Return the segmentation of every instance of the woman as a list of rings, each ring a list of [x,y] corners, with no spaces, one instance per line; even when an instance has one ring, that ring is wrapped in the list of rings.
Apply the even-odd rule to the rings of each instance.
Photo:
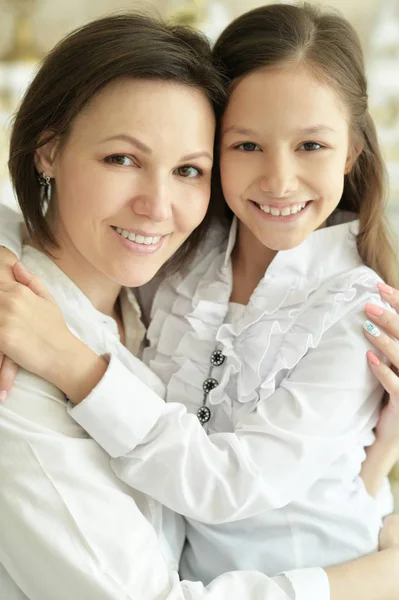
[[[131,300],[120,285],[139,285],[151,278],[206,213],[209,192],[213,123],[210,101],[216,82],[205,86],[203,45],[191,34],[168,29],[144,20],[122,17],[91,24],[70,37],[51,54],[27,94],[16,121],[12,143],[12,170],[20,203],[24,210],[34,246],[24,246],[22,263],[43,278],[62,310],[69,328],[97,354],[114,353],[121,363],[120,377],[135,363],[145,381],[157,392],[160,382],[120,346],[117,332],[131,350],[140,343],[130,335],[137,332]],[[65,397],[52,386],[21,369],[6,404],[1,407],[1,443],[0,468],[3,484],[0,496],[1,558],[4,569],[4,583],[17,594],[16,586],[31,598],[163,598],[238,597],[278,599],[294,597],[337,598],[396,598],[398,551],[394,548],[341,567],[287,573],[270,579],[256,572],[226,574],[205,589],[198,583],[179,582],[175,570],[181,536],[180,521],[149,499],[134,493],[114,477],[105,454],[69,417]],[[165,563],[150,526],[141,515],[134,500],[158,528],[169,562]],[[171,42],[175,52],[172,57],[185,69],[186,79],[165,67],[172,55],[164,53]],[[31,291],[17,283],[2,292],[16,302]],[[77,63],[70,80],[71,57],[90,56],[90,63]],[[194,58],[200,57],[203,80],[197,82]],[[40,202],[35,178],[35,166],[45,193]],[[185,127],[176,149],[176,134],[183,114]],[[55,192],[51,198],[48,178],[56,180]],[[87,96],[78,104],[73,99],[80,90]],[[94,361],[93,381],[98,378],[98,361]],[[37,119],[37,105],[48,118]],[[145,65],[140,43],[145,41]],[[115,68],[127,60],[130,68]],[[134,146],[134,159],[125,145]],[[141,424],[149,432],[152,422]],[[149,246],[150,251],[137,247],[132,244]],[[160,402],[155,393],[149,401]],[[124,330],[129,318],[132,328]]]

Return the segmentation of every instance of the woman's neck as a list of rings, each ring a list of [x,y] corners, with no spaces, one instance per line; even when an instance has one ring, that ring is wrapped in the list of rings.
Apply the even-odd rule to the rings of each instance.
[[[277,251],[272,250],[264,246],[242,222],[239,221],[236,242],[232,254],[233,286],[230,301],[246,305],[249,301],[254,291],[277,253]]]
[[[90,301],[96,310],[115,319],[119,328],[122,321],[118,298],[122,287],[108,278],[82,257],[75,248],[68,248],[68,244],[60,244],[59,248],[49,251],[52,253],[46,255],[65,273]],[[30,245],[40,251],[44,251],[37,242],[31,241]]]

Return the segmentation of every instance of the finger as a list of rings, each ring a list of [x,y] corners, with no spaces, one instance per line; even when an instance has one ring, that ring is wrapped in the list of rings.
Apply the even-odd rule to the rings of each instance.
[[[397,313],[393,313],[392,311],[383,309],[382,307],[368,302],[365,306],[365,311],[369,319],[380,327],[381,327],[390,334],[393,338],[399,339],[399,316]]]
[[[382,298],[386,301],[399,313],[399,291],[384,283],[378,283],[377,286],[380,294]]]
[[[22,263],[18,261],[12,267],[14,276],[16,281],[24,285],[30,289],[34,293],[38,296],[52,301],[54,302],[53,298],[43,283],[40,278],[34,275],[27,270]]]
[[[3,393],[3,401],[8,397],[4,395],[4,391],[8,395],[11,390],[13,386],[15,378],[19,368],[17,364],[9,358],[10,357],[5,356],[2,362],[0,369],[0,402],[2,399],[2,391]]]
[[[371,351],[368,351],[366,355],[367,355],[368,362],[374,374],[388,393],[390,394],[390,400],[393,402],[395,398],[399,398],[399,379],[397,375],[382,361]]]
[[[364,334],[370,343],[384,355],[394,367],[399,368],[399,345],[397,341],[392,339],[371,321],[368,320],[364,322],[363,328]]]

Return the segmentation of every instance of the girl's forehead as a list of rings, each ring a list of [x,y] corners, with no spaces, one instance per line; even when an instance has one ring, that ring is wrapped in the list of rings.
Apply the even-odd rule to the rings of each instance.
[[[268,121],[276,125],[281,122],[289,127],[291,122],[296,129],[300,123],[302,127],[307,128],[323,125],[330,128],[349,121],[348,111],[342,100],[333,87],[316,75],[309,69],[296,65],[289,64],[276,68],[260,69],[242,77],[232,91],[223,119],[224,129],[231,125],[230,121],[240,120],[249,125],[258,121]]]

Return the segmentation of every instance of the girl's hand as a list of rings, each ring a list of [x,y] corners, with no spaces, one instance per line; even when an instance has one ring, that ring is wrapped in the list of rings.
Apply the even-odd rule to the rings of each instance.
[[[18,367],[11,359],[0,352],[0,402],[5,400],[12,387],[14,379],[18,369]],[[0,286],[11,284],[15,281],[14,275],[12,269],[18,258],[10,251],[4,247],[0,247]]]
[[[384,550],[393,547],[399,547],[399,515],[391,515],[385,519],[383,527],[380,533],[379,542],[380,550]]]
[[[106,371],[107,363],[84,344],[70,331],[57,304],[40,279],[27,271],[21,263],[17,262],[12,268],[15,279],[13,283],[0,286],[0,352],[7,356],[16,364],[52,383],[67,395],[76,404],[90,393]],[[0,389],[7,392],[5,388],[0,373]],[[3,393],[0,400],[5,401],[8,395]],[[12,388],[12,381],[8,391]]]

